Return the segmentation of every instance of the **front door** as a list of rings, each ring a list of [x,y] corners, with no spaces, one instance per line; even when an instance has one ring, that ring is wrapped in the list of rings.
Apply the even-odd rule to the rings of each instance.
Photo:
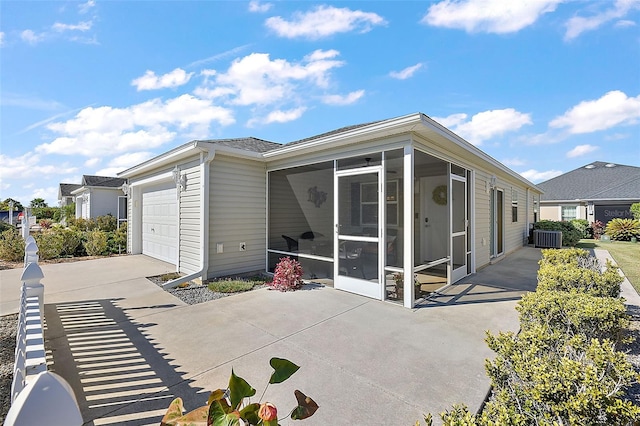
[[[380,167],[364,167],[360,169],[336,172],[335,187],[335,230],[336,234],[334,251],[335,255],[334,287],[340,289],[381,300],[383,296],[381,273],[383,269],[382,264],[380,245],[384,220],[383,188]]]

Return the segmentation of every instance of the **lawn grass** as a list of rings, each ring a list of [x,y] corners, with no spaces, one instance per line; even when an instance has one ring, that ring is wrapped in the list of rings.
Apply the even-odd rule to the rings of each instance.
[[[583,239],[577,245],[578,248],[591,249],[595,248],[607,250],[624,273],[637,292],[640,293],[640,243],[635,243],[618,241],[604,242],[599,240]]]
[[[252,279],[242,279],[238,278],[236,279],[225,279],[211,282],[207,284],[208,288],[212,291],[222,293],[231,293],[242,292],[251,290],[254,286],[266,284],[264,279],[250,278]]]

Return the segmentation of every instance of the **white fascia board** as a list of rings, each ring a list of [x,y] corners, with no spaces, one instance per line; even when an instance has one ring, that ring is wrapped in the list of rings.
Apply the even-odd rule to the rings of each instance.
[[[264,161],[264,157],[263,153],[235,148],[224,146],[219,145],[212,148],[217,152],[215,153],[219,153],[231,156],[242,158],[258,160]]]
[[[543,204],[552,204],[565,203],[588,202],[637,202],[640,200],[640,196],[635,198],[603,198],[599,199],[591,198],[578,199],[566,200],[541,200],[540,203]]]
[[[291,145],[285,145],[281,148],[276,149],[263,154],[264,158],[269,159],[278,157],[285,158],[288,156],[301,154],[324,148],[326,144],[335,147],[337,143],[353,143],[362,140],[371,139],[372,137],[379,138],[391,134],[395,134],[413,131],[415,126],[420,124],[420,114],[415,113],[409,115],[380,122],[339,133],[322,137],[305,142]]]
[[[83,186],[79,188],[70,192],[73,195],[77,195],[83,192],[84,192],[90,188],[91,187]]]
[[[211,146],[206,146],[200,142],[192,141],[142,163],[117,174],[118,177],[123,178],[129,178],[146,172],[153,169],[167,165],[196,154],[201,151],[208,151]]]

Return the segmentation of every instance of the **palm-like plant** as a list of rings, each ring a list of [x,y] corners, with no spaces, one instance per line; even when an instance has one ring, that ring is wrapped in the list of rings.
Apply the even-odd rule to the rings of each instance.
[[[616,218],[607,223],[605,233],[611,237],[611,239],[619,241],[629,241],[633,237],[640,238],[640,220],[634,219],[626,219]]]

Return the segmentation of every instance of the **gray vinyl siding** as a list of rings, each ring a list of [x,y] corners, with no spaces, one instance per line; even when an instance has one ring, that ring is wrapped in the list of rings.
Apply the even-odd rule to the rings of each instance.
[[[490,262],[490,196],[486,189],[490,177],[487,173],[481,172],[477,172],[475,178],[475,246],[476,268],[480,268],[486,265]]]
[[[265,243],[266,219],[266,168],[264,163],[227,156],[218,153],[210,166],[209,203],[210,207],[209,224],[210,248],[208,278],[265,269]],[[217,253],[217,244],[223,244],[223,253]],[[246,243],[246,251],[240,251],[240,243]]]
[[[179,238],[179,271],[186,274],[194,273],[200,270],[202,266],[201,255],[202,250],[201,235],[201,223],[200,219],[202,206],[201,205],[201,181],[199,161],[195,160],[179,166],[182,174],[186,175],[186,188],[180,195],[179,215],[180,219]]]

